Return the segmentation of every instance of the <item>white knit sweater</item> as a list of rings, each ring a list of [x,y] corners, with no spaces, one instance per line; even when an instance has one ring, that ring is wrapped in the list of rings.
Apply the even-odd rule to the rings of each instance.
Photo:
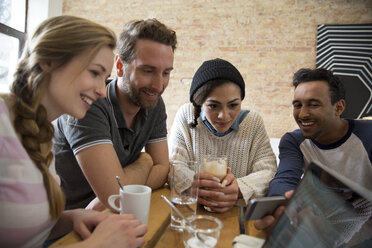
[[[199,117],[197,128],[191,128],[189,124],[193,122],[193,107],[191,103],[181,106],[177,113],[173,124],[171,130],[169,143],[170,159],[177,160],[194,160],[198,162],[202,165],[204,155],[225,155],[228,159],[228,165],[237,179],[238,185],[246,204],[251,197],[261,197],[266,195],[269,183],[274,176],[277,168],[275,156],[271,148],[269,141],[262,119],[257,113],[250,111],[239,125],[239,131],[234,130],[228,134],[222,137],[218,137],[211,133]]]

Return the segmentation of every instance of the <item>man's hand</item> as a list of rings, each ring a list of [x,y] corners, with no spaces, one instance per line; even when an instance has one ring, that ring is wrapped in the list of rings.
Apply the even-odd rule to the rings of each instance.
[[[88,205],[85,209],[89,210],[102,211],[106,209],[106,206],[97,198],[99,197],[97,197],[93,199]]]
[[[145,152],[141,152],[141,153],[136,161],[135,161],[131,164],[126,167],[134,166],[138,166],[147,168],[150,172],[152,165],[153,167],[153,162],[152,158],[149,154]],[[126,166],[123,170],[125,171]]]
[[[273,226],[276,222],[283,212],[285,208],[284,206],[280,206],[275,210],[274,215],[270,215],[266,216],[262,219],[254,221],[254,225],[256,229],[261,230],[268,230],[273,227]],[[294,190],[290,190],[285,193],[285,197],[288,199],[290,199],[292,197]]]
[[[156,189],[161,187],[166,183],[169,170],[169,162],[168,145],[167,141],[159,141],[161,142],[148,143],[145,147],[146,152],[151,156],[153,164],[151,168],[150,172],[145,184],[153,189]]]
[[[119,176],[123,185],[138,184],[145,185],[152,169],[152,160],[148,153],[141,153],[137,160],[132,164],[128,165],[123,169],[118,158],[115,150],[112,144],[100,144],[82,150],[76,154],[77,161],[81,167],[84,174],[95,194],[107,208],[112,209],[107,202],[107,200],[111,195],[119,193],[119,185],[114,177]],[[89,208],[100,209],[99,202],[92,202]]]

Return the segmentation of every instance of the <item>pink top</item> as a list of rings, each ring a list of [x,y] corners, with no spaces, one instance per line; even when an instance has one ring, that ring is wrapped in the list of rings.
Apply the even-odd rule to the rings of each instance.
[[[18,138],[11,122],[9,115],[9,111],[3,99],[0,96],[0,247],[42,247],[43,242],[46,240],[55,222],[50,219],[49,214],[49,207],[46,190],[45,190],[41,173],[30,158]]]

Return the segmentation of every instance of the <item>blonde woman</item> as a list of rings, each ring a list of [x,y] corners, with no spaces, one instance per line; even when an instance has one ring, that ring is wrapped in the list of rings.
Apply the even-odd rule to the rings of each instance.
[[[39,26],[27,44],[16,71],[10,94],[0,96],[0,243],[0,247],[41,247],[45,240],[54,238],[73,230],[77,231],[85,240],[73,246],[80,247],[140,247],[144,242],[143,235],[148,229],[131,215],[115,215],[79,209],[64,212],[65,198],[53,175],[54,171],[53,154],[51,148],[54,131],[51,121],[65,113],[78,118],[84,117],[91,104],[97,99],[105,96],[105,80],[111,72],[113,63],[113,50],[116,44],[114,33],[102,26],[85,19],[71,16],[59,16],[45,21]]]

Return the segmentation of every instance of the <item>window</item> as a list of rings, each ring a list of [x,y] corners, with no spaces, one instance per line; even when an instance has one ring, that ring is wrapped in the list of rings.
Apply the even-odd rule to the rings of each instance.
[[[0,44],[2,44],[0,47],[0,92],[9,92],[9,86],[12,81],[14,72],[18,59],[22,52],[25,41],[26,26],[27,14],[27,0],[2,0],[0,3]]]

